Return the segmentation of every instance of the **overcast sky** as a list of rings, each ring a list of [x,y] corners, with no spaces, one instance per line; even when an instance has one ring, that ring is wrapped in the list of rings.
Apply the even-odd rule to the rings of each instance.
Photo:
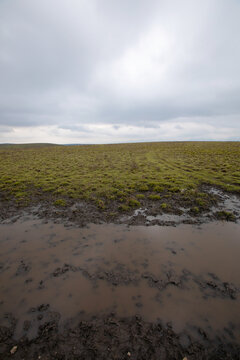
[[[135,141],[196,140],[240,140],[240,0],[48,0],[0,0],[0,142],[109,143]]]

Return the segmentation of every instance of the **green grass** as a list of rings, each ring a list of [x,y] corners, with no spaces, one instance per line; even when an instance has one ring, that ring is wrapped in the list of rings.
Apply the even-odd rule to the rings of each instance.
[[[230,212],[226,211],[218,211],[220,212],[216,212],[218,213],[216,214],[219,220],[220,219],[230,221],[235,221],[236,218],[234,214]]]
[[[65,207],[67,205],[65,200],[63,199],[57,199],[54,203],[55,206]]]
[[[156,201],[161,199],[160,195],[155,194],[151,194],[147,197],[151,200],[156,200]]]
[[[200,184],[206,184],[215,185],[227,191],[232,191],[240,193],[240,171],[239,167],[240,151],[240,142],[235,142],[162,142],[156,143],[123,144],[111,145],[69,146],[9,146],[0,146],[0,194],[7,199],[14,199],[19,203],[31,202],[34,198],[43,196],[52,198],[53,203],[59,199],[84,199],[95,203],[102,210],[110,207],[112,202],[116,202],[122,206],[122,210],[139,206],[144,199],[158,200],[163,197],[168,198],[178,195],[185,199],[195,197],[197,207],[204,207],[206,201],[205,194],[200,192]]]
[[[162,209],[164,210],[168,208],[168,205],[166,203],[162,203],[161,206]]]

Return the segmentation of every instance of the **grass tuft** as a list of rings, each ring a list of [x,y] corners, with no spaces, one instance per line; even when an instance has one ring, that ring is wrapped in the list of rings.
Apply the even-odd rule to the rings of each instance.
[[[55,206],[64,207],[67,205],[65,200],[63,199],[59,199],[55,200],[54,204]]]
[[[161,196],[160,195],[152,194],[151,194],[147,197],[151,200],[155,200],[154,201],[162,199],[161,198]]]

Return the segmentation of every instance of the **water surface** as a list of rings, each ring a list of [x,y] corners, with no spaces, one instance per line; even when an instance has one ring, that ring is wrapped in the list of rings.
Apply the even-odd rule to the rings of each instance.
[[[0,224],[0,243],[1,247],[0,264],[0,324],[5,324],[5,313],[12,313],[18,320],[16,338],[26,333],[30,337],[36,335],[38,327],[46,311],[59,312],[62,324],[69,319],[73,322],[113,312],[118,316],[130,316],[138,314],[148,321],[161,320],[164,324],[171,323],[174,329],[179,332],[186,330],[196,337],[207,332],[210,337],[235,340],[240,343],[240,318],[239,314],[240,264],[239,260],[240,248],[240,225],[231,223],[212,223],[199,226],[181,225],[174,227],[112,225],[114,224],[90,225],[86,228],[67,227],[50,221],[46,223],[30,216],[20,218],[14,224]],[[33,322],[29,330],[24,329],[24,323],[27,319]]]

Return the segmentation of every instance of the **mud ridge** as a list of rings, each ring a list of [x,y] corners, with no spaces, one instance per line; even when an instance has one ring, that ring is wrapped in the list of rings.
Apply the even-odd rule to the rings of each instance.
[[[186,290],[188,281],[191,280],[197,285],[203,294],[204,298],[213,297],[229,298],[235,300],[240,292],[240,289],[233,284],[220,280],[215,274],[209,273],[205,279],[202,275],[195,275],[186,269],[185,268],[179,276],[171,269],[162,271],[161,278],[149,272],[139,273],[139,271],[131,271],[121,264],[117,264],[110,270],[104,270],[100,268],[94,272],[90,272],[88,269],[68,264],[64,264],[62,267],[58,267],[52,274],[52,276],[57,277],[61,276],[69,272],[81,272],[83,276],[87,277],[96,286],[98,280],[102,280],[114,286],[125,285],[138,285],[141,279],[145,279],[150,287],[156,288],[160,291],[166,289],[167,286],[171,285]]]

